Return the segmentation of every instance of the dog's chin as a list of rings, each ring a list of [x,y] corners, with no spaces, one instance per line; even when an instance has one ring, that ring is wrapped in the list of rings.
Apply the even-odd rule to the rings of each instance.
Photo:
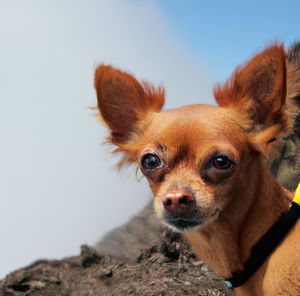
[[[164,217],[163,222],[164,224],[172,230],[176,232],[185,232],[200,228],[211,223],[217,219],[219,215],[220,211],[221,210],[216,210],[214,213],[207,218],[201,218],[197,217],[197,219],[190,218],[186,217]]]
[[[164,218],[163,223],[172,230],[176,232],[183,232],[188,231],[202,226],[203,224],[203,222],[194,220],[191,220],[183,218],[175,218],[171,219],[165,219]]]

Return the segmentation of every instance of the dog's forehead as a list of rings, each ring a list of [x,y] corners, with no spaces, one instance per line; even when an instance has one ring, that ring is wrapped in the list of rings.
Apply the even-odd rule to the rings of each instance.
[[[217,106],[207,105],[190,105],[178,108],[159,113],[155,115],[147,131],[145,140],[147,143],[151,142],[155,145],[165,145],[168,147],[188,146],[191,148],[198,149],[199,145],[210,145],[215,142],[226,143],[236,142],[240,139],[238,133],[242,133],[242,129],[237,122],[237,114],[231,111]]]

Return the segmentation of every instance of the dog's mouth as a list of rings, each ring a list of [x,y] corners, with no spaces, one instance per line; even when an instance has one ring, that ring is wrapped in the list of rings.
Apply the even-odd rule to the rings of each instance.
[[[208,217],[205,217],[202,215],[198,213],[194,213],[193,215],[185,215],[177,216],[165,215],[163,219],[164,223],[165,224],[173,230],[178,232],[182,232],[197,228],[207,224],[217,219],[218,216],[221,210],[217,209]]]

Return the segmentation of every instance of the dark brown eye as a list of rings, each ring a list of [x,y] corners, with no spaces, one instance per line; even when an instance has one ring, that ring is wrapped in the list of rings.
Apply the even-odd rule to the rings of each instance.
[[[141,166],[144,172],[149,173],[153,172],[155,170],[160,167],[162,162],[158,156],[154,154],[148,153],[143,156],[141,160]]]
[[[229,157],[222,155],[216,155],[212,160],[212,165],[215,169],[219,170],[223,170],[224,171],[228,170],[232,168],[234,163],[233,162]]]

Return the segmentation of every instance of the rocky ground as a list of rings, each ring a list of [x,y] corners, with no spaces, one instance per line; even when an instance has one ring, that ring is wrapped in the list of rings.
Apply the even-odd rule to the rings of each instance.
[[[209,271],[202,261],[197,259],[182,240],[174,234],[164,235],[162,242],[138,253],[135,262],[130,263],[105,255],[100,255],[93,249],[87,246],[81,246],[81,255],[61,260],[46,260],[38,261],[27,267],[12,273],[0,282],[0,296],[48,296],[52,295],[61,296],[72,295],[76,296],[99,295],[145,295],[149,296],[160,295],[232,295],[225,285],[222,280]]]

